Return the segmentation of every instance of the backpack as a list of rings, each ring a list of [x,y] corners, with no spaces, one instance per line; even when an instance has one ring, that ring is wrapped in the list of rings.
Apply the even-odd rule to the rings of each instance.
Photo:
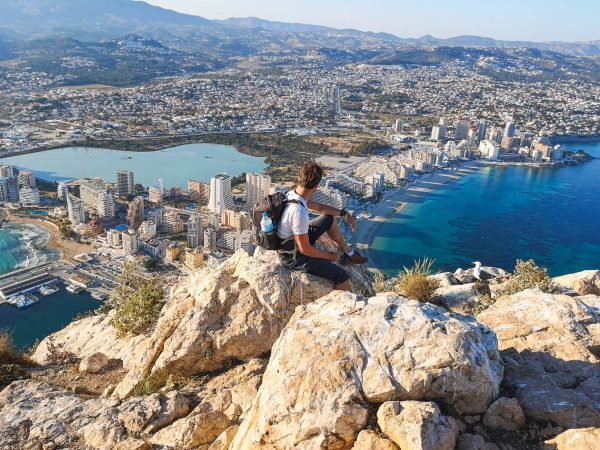
[[[298,200],[288,200],[284,194],[277,192],[266,197],[254,206],[252,210],[252,216],[253,226],[255,230],[255,239],[259,246],[266,250],[288,249],[284,246],[291,240],[282,241],[276,233],[277,227],[282,216],[286,205],[291,203],[300,204]],[[265,211],[273,223],[273,232],[268,233],[264,233],[261,228],[262,213]]]

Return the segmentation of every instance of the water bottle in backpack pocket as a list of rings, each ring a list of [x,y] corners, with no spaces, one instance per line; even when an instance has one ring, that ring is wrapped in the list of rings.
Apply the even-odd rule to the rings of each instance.
[[[276,250],[279,248],[280,242],[279,238],[276,233],[273,222],[268,216],[266,212],[262,212],[262,218],[260,224],[260,232],[258,237],[259,241],[259,245],[263,248],[267,250]]]

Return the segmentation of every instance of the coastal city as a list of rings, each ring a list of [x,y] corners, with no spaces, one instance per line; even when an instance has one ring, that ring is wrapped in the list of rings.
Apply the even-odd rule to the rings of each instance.
[[[144,140],[148,143],[159,137],[179,138],[228,133],[272,133],[278,131],[303,135],[343,132],[383,133],[397,117],[402,117],[403,131],[422,138],[428,136],[433,116],[461,116],[474,123],[481,118],[497,126],[513,120],[524,130],[540,136],[593,136],[599,134],[600,86],[574,75],[554,84],[535,80],[537,72],[524,63],[518,64],[481,57],[474,70],[466,63],[459,61],[424,67],[368,64],[352,64],[330,67],[325,56],[317,51],[308,51],[304,56],[292,59],[274,56],[249,58],[258,70],[250,71],[235,67],[205,74],[159,79],[129,88],[112,88],[108,86],[58,87],[59,82],[47,74],[22,72],[7,75],[0,87],[2,106],[0,110],[0,153],[5,156],[40,149],[71,145],[90,145],[95,143]],[[511,80],[500,79],[485,72],[489,66],[515,75]],[[279,72],[265,70],[271,63],[280,66]]]
[[[240,248],[249,254],[254,253],[256,232],[252,220],[252,207],[262,199],[275,191],[285,192],[294,186],[292,182],[282,182],[262,173],[246,173],[239,177],[225,173],[215,174],[209,181],[189,180],[186,187],[167,187],[159,175],[150,187],[136,183],[135,172],[128,170],[116,170],[113,180],[84,178],[54,183],[37,178],[32,171],[2,164],[0,168],[0,202],[9,220],[43,224],[65,241],[75,245],[76,254],[70,251],[69,255],[76,272],[66,275],[62,266],[59,271],[62,277],[40,276],[40,268],[33,268],[30,280],[21,270],[16,281],[9,277],[0,282],[0,292],[5,300],[20,307],[29,306],[36,298],[26,294],[36,291],[45,295],[55,292],[47,289],[61,279],[67,282],[67,289],[74,294],[90,287],[96,298],[104,299],[117,282],[117,276],[126,261],[137,258],[147,270],[160,267],[164,275],[176,278],[204,265],[217,265]],[[579,164],[589,156],[584,153],[567,151],[526,127],[509,121],[503,126],[492,125],[486,118],[472,123],[467,117],[441,117],[423,140],[424,133],[406,133],[402,117],[384,132],[389,147],[372,156],[346,158],[326,156],[317,159],[328,171],[313,199],[317,202],[352,211],[359,220],[369,219],[372,207],[388,192],[397,192],[419,183],[421,179],[436,173],[453,171],[467,160],[481,164],[508,164],[531,165],[536,167]],[[342,228],[350,242],[353,237],[349,229]]]

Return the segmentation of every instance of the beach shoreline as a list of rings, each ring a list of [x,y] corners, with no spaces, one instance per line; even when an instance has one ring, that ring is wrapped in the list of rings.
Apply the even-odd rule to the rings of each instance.
[[[60,234],[59,228],[52,222],[39,218],[33,218],[16,216],[7,211],[4,211],[4,222],[16,225],[31,225],[39,227],[49,234],[49,238],[42,246],[43,248],[54,251],[57,255],[57,260],[72,260],[74,256],[92,251],[93,247],[68,240],[64,240]]]
[[[417,199],[421,199],[429,193],[432,193],[441,188],[445,188],[467,175],[471,174],[486,166],[478,161],[465,161],[455,170],[438,171],[432,174],[425,175],[416,182],[404,187],[385,192],[383,198],[372,209],[370,218],[361,220],[358,225],[355,237],[356,247],[363,255],[369,258],[368,270],[377,273],[382,273],[373,266],[373,261],[369,254],[369,249],[372,245],[380,227],[394,216],[402,212],[406,206],[412,203]]]

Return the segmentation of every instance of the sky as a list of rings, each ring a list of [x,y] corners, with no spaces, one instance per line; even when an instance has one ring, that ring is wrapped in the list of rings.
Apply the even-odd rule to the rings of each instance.
[[[554,40],[575,41],[600,40],[600,1],[596,0],[381,0],[156,0],[145,0],[149,3],[182,12],[212,19],[222,19],[232,17],[258,17],[270,20],[324,25],[339,28],[353,28],[365,31],[389,32],[402,37],[418,37],[428,34],[443,38],[461,35],[475,35],[507,40],[547,41]]]

